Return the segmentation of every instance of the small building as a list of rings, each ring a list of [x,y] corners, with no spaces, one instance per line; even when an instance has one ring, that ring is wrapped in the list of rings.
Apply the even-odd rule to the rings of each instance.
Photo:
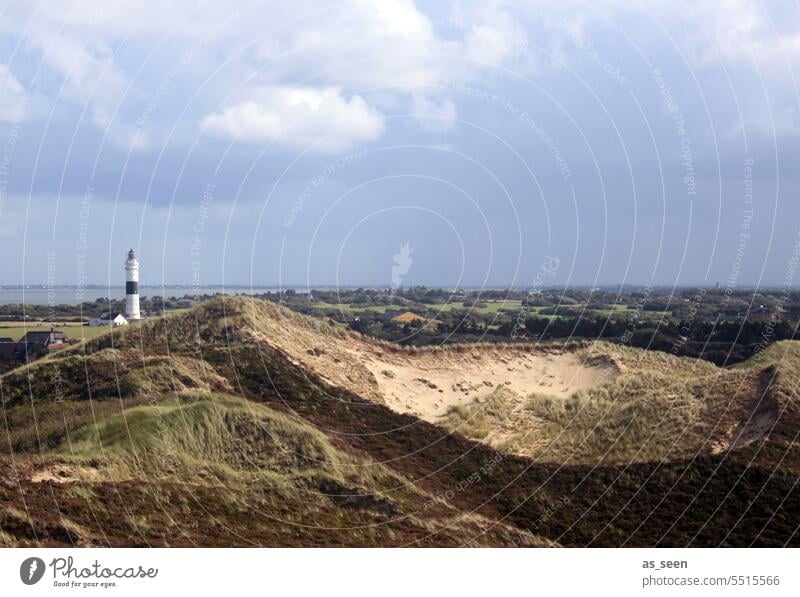
[[[66,348],[70,345],[70,341],[62,331],[51,328],[50,331],[28,331],[18,342],[8,338],[0,338],[0,370],[5,370],[29,363],[43,356],[52,351]]]
[[[128,321],[122,313],[108,312],[103,314],[98,318],[91,318],[89,322],[89,327],[100,327],[104,326],[115,327],[129,324]]]
[[[69,344],[69,341],[63,332],[52,329],[49,331],[29,331],[21,338],[20,342],[30,344],[40,344],[49,349],[62,345]]]
[[[44,344],[38,343],[30,343],[23,341],[13,342],[0,342],[0,371],[6,370],[12,368],[28,363],[44,355],[48,352],[48,348]]]
[[[418,321],[423,322],[427,321],[426,318],[414,313],[410,311],[392,311],[386,313],[384,317],[394,323],[402,325]]]

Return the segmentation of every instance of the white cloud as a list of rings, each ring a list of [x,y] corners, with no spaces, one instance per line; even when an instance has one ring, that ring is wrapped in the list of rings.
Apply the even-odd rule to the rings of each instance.
[[[185,120],[195,125],[203,116],[221,99],[216,90],[239,86],[246,79],[241,91],[245,101],[206,118],[211,130],[235,130],[244,114],[272,139],[293,110],[285,97],[269,110],[263,107],[270,102],[252,96],[264,86],[279,89],[294,83],[302,87],[335,88],[360,95],[337,100],[323,111],[335,111],[344,124],[352,122],[354,130],[342,133],[342,141],[325,143],[334,147],[377,137],[383,128],[373,107],[382,101],[406,106],[414,95],[434,97],[442,93],[450,80],[472,80],[482,72],[523,54],[524,35],[506,11],[482,3],[468,12],[460,11],[462,26],[454,28],[448,19],[456,8],[435,9],[441,18],[435,21],[411,0],[354,0],[341,4],[310,0],[294,0],[290,3],[254,3],[243,0],[198,5],[191,0],[177,0],[165,4],[150,0],[111,0],[101,6],[91,0],[68,0],[42,12],[24,3],[13,3],[0,26],[0,34],[12,38],[26,32],[19,40],[45,67],[37,77],[36,93],[44,98],[84,109],[95,126],[106,130],[112,144],[126,146],[135,141],[147,147],[142,138],[136,139],[134,122],[169,70],[181,61],[181,52],[196,52],[199,44],[205,54],[180,73],[181,83],[171,82],[168,94],[189,96],[212,71],[218,85],[205,88],[203,95],[192,100],[196,108]],[[306,130],[330,130],[316,120],[311,124],[299,123],[291,129],[291,139],[304,139]],[[240,138],[265,137],[264,133],[242,130]],[[168,121],[167,100],[160,102],[159,115]],[[158,143],[158,130],[148,131],[150,147]],[[220,28],[234,13],[240,15],[232,26]],[[222,61],[236,55],[220,72],[213,72]],[[153,57],[148,56],[156,43],[162,45]],[[316,119],[320,110],[305,108]]]
[[[448,36],[438,35],[432,19],[418,9],[412,0],[357,0],[342,6],[341,10],[329,11],[301,19],[296,25],[276,33],[259,45],[264,60],[276,60],[276,64],[287,71],[321,79],[331,84],[359,90],[386,87],[399,91],[434,93],[433,88],[454,79],[471,79],[484,69],[503,63],[522,54],[526,45],[524,32],[507,13],[496,9],[465,12],[459,10],[457,18],[443,20]]]
[[[33,25],[28,34],[42,52],[52,40],[63,46],[49,60],[73,63],[77,52],[90,37],[111,46],[125,39],[128,44],[140,39],[151,41],[168,35],[171,41],[191,44],[206,35],[238,10],[241,16],[234,27],[220,33],[214,41],[223,49],[242,41],[254,44],[255,67],[263,66],[265,60],[277,59],[269,74],[277,72],[276,80],[291,74],[316,75],[329,84],[352,88],[389,84],[405,89],[440,83],[444,77],[467,75],[482,68],[468,60],[473,57],[492,63],[513,54],[518,32],[509,35],[513,22],[508,14],[495,8],[471,12],[466,26],[454,40],[438,36],[434,22],[411,0],[353,0],[341,4],[316,0],[294,0],[290,3],[254,3],[244,0],[199,4],[191,0],[176,0],[166,3],[149,0],[114,0],[100,7],[94,0],[72,0],[57,3],[49,10],[36,13],[35,6],[15,5],[6,24],[0,22],[0,30],[10,34],[29,19]],[[91,53],[79,61],[86,65]]]
[[[17,2],[9,4],[0,25],[0,32],[8,33],[21,30],[18,25],[33,22],[36,26],[55,31],[63,29],[84,38],[90,34],[103,39],[119,39],[131,34],[133,27],[139,35],[175,33],[183,35],[195,36],[225,19],[232,11],[231,5],[248,6],[247,0],[234,0],[224,3],[207,3],[199,4],[194,0],[172,0],[166,3],[155,0],[108,0],[101,2],[94,0],[63,0],[48,5],[46,10],[42,10],[34,3]]]
[[[706,65],[716,63],[718,54],[731,66],[743,65],[769,71],[777,67],[785,71],[787,63],[800,58],[800,35],[795,28],[781,30],[783,23],[776,23],[762,5],[751,0],[733,0],[723,3],[713,0],[703,0],[691,5],[691,9],[701,27],[685,28],[683,37],[693,57],[700,64]],[[796,21],[796,15],[786,15],[787,19]]]
[[[474,59],[492,64],[501,64],[510,57],[516,54],[518,50],[526,44],[525,36],[515,34],[509,35],[510,31],[487,25],[474,25],[466,36],[465,41],[465,49],[468,55]]]
[[[446,98],[438,100],[422,96],[414,96],[412,110],[415,119],[422,129],[434,132],[444,132],[450,130],[454,127],[457,112],[455,104],[450,100]]]
[[[274,142],[296,148],[306,148],[313,145],[313,150],[324,152],[334,152],[346,149],[356,143],[372,141],[384,133],[383,115],[369,106],[363,98],[357,95],[345,97],[338,88],[328,87],[320,89],[309,87],[273,86],[259,89],[252,99],[234,104],[204,118],[202,124],[206,131],[213,135],[252,142]]]
[[[528,55],[528,34],[509,13],[501,9],[497,3],[477,3],[466,10],[462,8],[456,10],[457,20],[463,24],[464,32],[461,51],[467,56],[482,64],[495,65],[508,65],[518,58],[523,57],[531,64],[533,59]]]
[[[127,83],[127,79],[122,70],[115,64],[111,47],[106,43],[77,36],[71,31],[55,31],[45,24],[36,24],[30,28],[23,42],[30,48],[41,52],[42,60],[46,66],[61,77],[59,86],[50,92],[60,101],[67,102],[86,109],[96,125],[104,128],[109,125],[112,113],[120,100]]]
[[[26,91],[15,76],[9,71],[6,65],[0,64],[0,107],[0,122],[12,122],[24,119],[25,107],[22,103],[26,96]]]
[[[769,98],[769,104],[765,104],[763,95],[739,91],[737,100],[741,105],[744,123],[734,123],[728,134],[739,134],[744,130],[759,135],[798,136],[800,117],[794,85],[800,60],[800,10],[790,4],[758,2],[754,0],[732,0],[722,3],[717,0],[698,0],[687,5],[687,11],[675,11],[674,5],[666,0],[658,0],[658,16],[669,24],[682,50],[688,55],[691,65],[699,70],[712,71],[720,68],[720,62],[729,73],[747,75]]]
[[[690,66],[706,72],[719,68],[718,51],[729,70],[763,74],[770,92],[779,88],[788,98],[777,98],[776,111],[789,110],[793,92],[791,71],[800,61],[800,25],[796,8],[789,3],[765,3],[754,0],[700,0],[681,4],[679,11],[669,0],[648,0],[634,6],[622,0],[596,0],[589,11],[584,0],[565,0],[557,3],[533,0],[517,5],[490,0],[457,0],[441,3],[406,0],[353,0],[343,3],[314,0],[256,3],[246,0],[199,4],[194,0],[176,0],[166,3],[149,0],[64,0],[37,12],[35,3],[11,2],[0,26],[0,34],[26,47],[9,67],[15,72],[32,72],[31,63],[20,69],[16,61],[45,64],[28,92],[42,101],[59,101],[86,110],[93,124],[107,131],[112,144],[154,149],[163,140],[160,134],[185,105],[192,110],[181,113],[180,132],[189,136],[229,89],[242,84],[241,99],[204,119],[209,132],[232,131],[242,139],[276,139],[293,146],[333,127],[317,121],[319,112],[338,111],[341,121],[356,123],[334,146],[377,138],[383,129],[377,109],[387,114],[412,107],[423,113],[422,128],[433,124],[432,114],[455,114],[455,105],[444,100],[452,82],[479,84],[503,66],[528,75],[536,67],[560,68],[559,60],[587,62],[586,49],[597,47],[610,64],[623,64],[633,72],[641,61],[627,38],[647,53],[662,42],[676,43],[676,50],[647,57],[656,62],[675,59],[679,50],[690,57]],[[285,98],[270,106],[271,99],[258,96],[259,89],[289,89],[294,82],[303,89],[342,89],[333,98],[334,105],[321,109],[292,107]],[[135,121],[147,108],[148,101],[187,51],[196,57],[170,83],[144,136],[136,137]],[[20,91],[13,76],[0,92],[3,103]],[[287,118],[304,110],[312,120],[287,127]],[[240,124],[243,118],[256,123],[254,131]],[[537,46],[554,53],[551,64]],[[234,13],[240,15],[229,27],[221,27]],[[215,79],[195,98],[208,76]],[[797,120],[790,110],[787,127]]]

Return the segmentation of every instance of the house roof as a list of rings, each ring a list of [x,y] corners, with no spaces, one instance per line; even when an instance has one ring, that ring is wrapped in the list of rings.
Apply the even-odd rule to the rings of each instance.
[[[50,338],[51,331],[28,331],[23,337],[22,341],[32,342],[39,341],[43,341]]]
[[[406,311],[390,317],[391,321],[398,323],[409,323],[413,321],[424,321],[427,319],[410,311]]]
[[[40,354],[47,350],[44,344],[40,342],[29,342],[22,341],[18,342],[6,342],[0,343],[0,358],[8,362],[23,361],[26,355],[33,355]]]
[[[16,359],[18,348],[19,343],[15,342],[4,342],[0,344],[0,359],[7,361],[12,361]]]
[[[101,315],[99,319],[106,321],[111,321],[122,315],[122,313],[116,312],[106,312]]]
[[[22,342],[46,344],[57,339],[65,340],[66,338],[63,331],[51,330],[49,331],[30,331],[26,333],[20,341]]]

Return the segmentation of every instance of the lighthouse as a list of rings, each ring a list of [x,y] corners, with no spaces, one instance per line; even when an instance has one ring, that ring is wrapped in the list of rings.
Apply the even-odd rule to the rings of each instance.
[[[139,262],[133,249],[130,249],[127,255],[127,259],[125,263],[126,277],[125,317],[129,320],[137,320],[141,319],[139,304],[138,284],[139,278]]]

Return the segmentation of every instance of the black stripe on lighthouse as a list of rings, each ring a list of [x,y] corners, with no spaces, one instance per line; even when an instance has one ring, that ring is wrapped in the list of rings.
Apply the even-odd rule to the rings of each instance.
[[[126,295],[138,295],[138,282],[134,281],[127,281],[126,284]]]

